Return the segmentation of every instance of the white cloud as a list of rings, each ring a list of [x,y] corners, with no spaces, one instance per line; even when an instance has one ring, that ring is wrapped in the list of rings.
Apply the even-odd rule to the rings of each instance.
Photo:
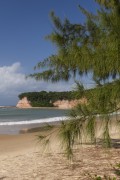
[[[73,82],[71,81],[67,83],[61,82],[53,84],[49,82],[39,81],[35,81],[35,80],[30,78],[26,79],[25,74],[23,74],[21,70],[22,70],[21,64],[18,62],[16,63],[15,63],[10,66],[6,66],[0,67],[0,105],[4,105],[6,104],[10,105],[15,104],[18,99],[17,98],[19,94],[23,92],[34,91],[39,91],[43,90],[48,91],[63,91],[70,90],[72,87]]]

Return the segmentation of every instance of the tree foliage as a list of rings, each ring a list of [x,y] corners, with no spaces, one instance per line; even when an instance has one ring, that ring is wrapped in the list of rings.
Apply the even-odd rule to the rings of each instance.
[[[120,62],[119,60],[120,48],[120,4],[119,0],[112,0],[106,1],[98,0],[101,6],[101,9],[99,9],[97,15],[94,15],[86,11],[86,10],[79,6],[81,10],[87,18],[86,22],[83,24],[72,24],[67,18],[62,22],[59,17],[55,16],[54,12],[51,12],[51,17],[55,28],[53,32],[47,37],[51,42],[55,44],[58,49],[57,54],[52,55],[43,61],[39,63],[35,68],[41,68],[45,67],[47,70],[31,75],[37,79],[52,80],[52,81],[67,80],[74,74],[75,75],[77,71],[81,77],[83,75],[86,73],[93,72],[93,79],[100,82],[107,81],[110,77],[114,79],[119,75],[120,71]],[[105,6],[103,5],[103,2],[106,2],[111,7]],[[107,11],[105,8],[107,7]]]
[[[107,145],[110,146],[110,141],[109,126],[111,118],[111,113],[117,113],[120,107],[120,40],[120,0],[95,0],[99,5],[99,9],[95,15],[90,12],[79,6],[80,11],[86,16],[86,20],[84,24],[77,24],[71,23],[67,18],[63,21],[52,12],[51,11],[51,15],[52,21],[54,25],[54,29],[52,33],[47,37],[52,43],[56,45],[57,49],[57,54],[52,55],[37,64],[36,68],[40,69],[40,73],[36,73],[29,76],[31,76],[38,80],[42,79],[45,80],[50,80],[54,82],[61,80],[68,81],[72,76],[76,77],[79,73],[79,76],[83,76],[90,73],[92,74],[92,80],[95,82],[96,86],[95,90],[85,94],[89,102],[85,105],[78,105],[72,112],[72,117],[71,122],[63,123],[61,127],[61,133],[63,138],[66,145],[66,150],[70,157],[72,153],[72,148],[75,143],[77,139],[80,139],[82,129],[86,127],[87,132],[89,133],[93,142],[95,142],[95,134],[96,114],[100,114],[102,119],[105,123],[105,128],[103,136]],[[78,88],[83,90],[82,92],[84,95],[84,90],[83,85]],[[43,67],[45,70],[41,71]]]
[[[55,92],[51,91],[53,92],[39,91],[41,92],[30,92],[22,93],[19,95],[19,99],[21,99],[25,97],[27,97],[27,99],[32,103],[30,104],[34,107],[53,107],[53,103],[58,100],[70,100],[77,99],[75,98],[79,96],[76,96],[76,95],[75,91]]]

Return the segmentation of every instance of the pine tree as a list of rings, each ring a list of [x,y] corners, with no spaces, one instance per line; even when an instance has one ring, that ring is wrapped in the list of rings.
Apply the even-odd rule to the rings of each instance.
[[[116,114],[116,119],[119,120],[119,116],[117,114],[120,108],[120,41],[120,0],[96,0],[100,7],[96,15],[89,12],[80,6],[78,7],[86,17],[86,22],[83,24],[73,24],[67,18],[63,21],[52,12],[51,11],[51,16],[54,27],[54,31],[46,38],[56,45],[57,49],[57,54],[51,56],[41,62],[39,62],[35,68],[40,68],[41,71],[44,66],[46,70],[39,73],[32,74],[31,76],[38,80],[50,80],[54,82],[62,80],[68,81],[71,77],[75,77],[79,75],[80,77],[90,73],[92,74],[92,79],[95,83],[96,87],[94,90],[90,90],[88,94],[83,87],[83,85],[79,85],[81,93],[87,98],[88,102],[87,104],[78,105],[71,113],[71,120],[66,123],[62,123],[60,130],[60,134],[63,139],[68,157],[72,157],[72,149],[76,141],[80,140],[84,128],[88,132],[91,138],[91,142],[95,143],[96,141],[95,133],[96,117],[99,113],[101,117],[101,121],[104,121],[104,126],[105,128],[103,134],[104,139],[104,143],[107,147],[111,146],[111,141],[109,131],[109,126],[111,119],[111,112]]]

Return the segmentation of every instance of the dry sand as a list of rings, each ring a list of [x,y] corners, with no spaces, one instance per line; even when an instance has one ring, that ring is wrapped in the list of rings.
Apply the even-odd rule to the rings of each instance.
[[[73,151],[75,155],[72,163],[69,162],[65,156],[61,150],[60,152],[59,142],[55,133],[51,140],[51,146],[47,150],[43,152],[43,149],[39,143],[38,144],[37,137],[38,133],[27,133],[29,134],[11,135],[0,135],[0,180],[89,180],[91,179],[88,173],[92,175],[98,174],[99,175],[104,175],[114,176],[114,172],[113,167],[116,163],[120,163],[120,148],[113,148],[109,150],[105,150],[98,146],[94,147],[95,146],[85,145],[81,146],[77,149]],[[120,177],[117,177],[118,180],[120,179]],[[46,134],[46,132],[43,133]]]

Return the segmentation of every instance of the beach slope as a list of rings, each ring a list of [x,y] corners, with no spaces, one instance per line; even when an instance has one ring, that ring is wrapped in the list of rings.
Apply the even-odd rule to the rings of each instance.
[[[11,135],[0,135],[0,179],[9,180],[79,180],[85,180],[83,179],[89,180],[90,178],[88,174],[95,175],[95,174],[102,175],[107,174],[110,176],[114,176],[114,171],[112,165],[110,164],[114,165],[120,162],[119,160],[120,152],[119,148],[113,148],[109,150],[102,149],[101,147],[88,146],[84,145],[79,147],[78,149],[74,150],[75,155],[72,164],[68,161],[66,157],[60,149],[56,134],[55,135],[51,142],[51,146],[47,150],[43,151],[43,149],[39,143],[37,137],[38,133],[27,133],[29,134]]]

